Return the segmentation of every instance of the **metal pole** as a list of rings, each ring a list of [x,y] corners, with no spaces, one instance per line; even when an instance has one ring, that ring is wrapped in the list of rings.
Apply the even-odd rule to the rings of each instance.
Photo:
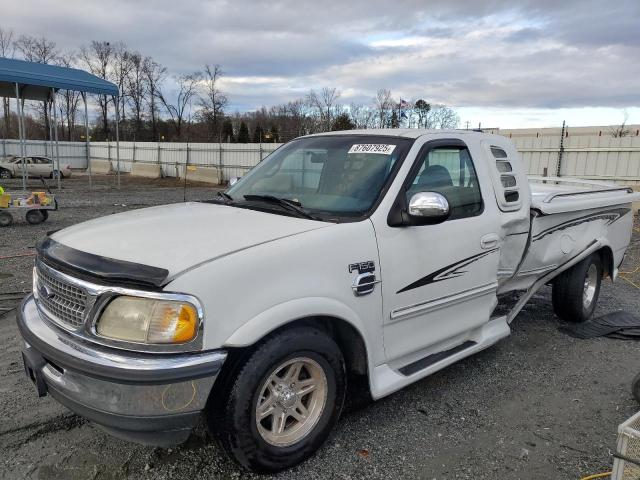
[[[561,173],[561,167],[564,150],[564,146],[565,126],[565,121],[563,121],[563,123],[561,133],[560,147],[559,151],[557,164],[556,169],[556,177],[560,177]]]
[[[119,98],[115,96],[116,116],[116,145],[117,167],[117,187],[120,188],[120,161],[119,138]]]
[[[53,115],[54,133],[56,162],[58,174],[57,179],[57,187],[59,191],[61,188],[61,171],[60,166],[59,143],[58,133],[57,108],[57,92],[52,87],[51,91],[52,95]]]
[[[88,109],[86,96],[86,92],[81,92],[82,97],[84,102],[85,118],[85,129],[86,151],[86,157],[89,175],[89,179],[90,189],[92,189],[92,176],[90,158],[90,148],[89,137],[88,114]]]
[[[22,115],[23,111],[21,108],[21,101],[19,91],[19,85],[16,81],[15,85],[16,99],[17,104],[18,116],[19,131],[21,156],[22,170],[22,186],[24,191],[26,191],[26,176],[25,157],[26,153],[25,149],[24,138],[25,133],[24,130],[24,125],[22,119]]]

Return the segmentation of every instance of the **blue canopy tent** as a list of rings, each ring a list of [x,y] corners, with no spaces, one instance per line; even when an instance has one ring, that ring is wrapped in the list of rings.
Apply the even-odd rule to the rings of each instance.
[[[60,173],[57,118],[56,107],[56,92],[61,89],[76,91],[80,92],[84,101],[87,156],[90,185],[91,183],[91,167],[89,155],[89,139],[87,101],[86,94],[90,93],[114,97],[114,103],[116,107],[116,141],[117,163],[117,182],[120,187],[119,126],[118,98],[119,94],[118,87],[114,84],[82,70],[7,58],[0,58],[0,97],[16,98],[18,117],[18,122],[22,159],[23,189],[26,189],[26,169],[24,161],[26,154],[24,119],[24,100],[37,100],[46,102],[53,106],[57,169]],[[60,174],[58,177],[58,188],[60,188]]]

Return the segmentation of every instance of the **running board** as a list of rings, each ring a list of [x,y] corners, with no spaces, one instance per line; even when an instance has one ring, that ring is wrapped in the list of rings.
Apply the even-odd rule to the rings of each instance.
[[[370,389],[372,396],[376,400],[400,389],[418,380],[434,373],[466,357],[482,350],[494,344],[501,339],[509,335],[510,331],[506,316],[492,318],[488,323],[468,333],[464,342],[445,351],[437,352],[399,367],[387,363],[379,365],[369,370]]]
[[[465,342],[450,349],[429,355],[403,367],[397,371],[406,376],[412,375],[412,374],[424,369],[446,358],[456,354],[474,346],[477,345],[477,342],[471,341],[465,341]]]

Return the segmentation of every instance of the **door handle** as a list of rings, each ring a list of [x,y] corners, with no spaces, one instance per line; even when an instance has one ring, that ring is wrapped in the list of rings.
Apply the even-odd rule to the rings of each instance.
[[[499,241],[499,237],[498,235],[494,233],[483,235],[480,240],[481,248],[484,249],[488,249],[493,248],[497,246]]]

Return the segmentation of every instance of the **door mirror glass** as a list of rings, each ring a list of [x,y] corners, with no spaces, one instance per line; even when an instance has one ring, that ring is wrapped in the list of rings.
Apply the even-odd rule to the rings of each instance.
[[[408,213],[411,218],[421,223],[437,223],[446,220],[450,214],[450,209],[448,201],[442,194],[435,192],[417,192],[411,198],[408,207]]]
[[[229,186],[233,186],[234,185],[239,181],[241,177],[237,176],[233,176],[235,177],[231,177],[229,181]]]

